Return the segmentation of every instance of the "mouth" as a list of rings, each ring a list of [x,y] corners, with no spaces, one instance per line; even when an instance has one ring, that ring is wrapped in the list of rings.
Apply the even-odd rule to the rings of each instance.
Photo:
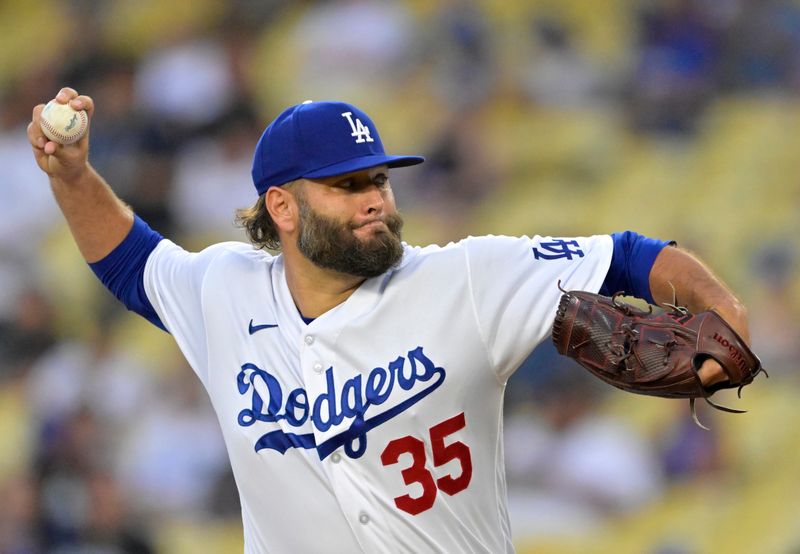
[[[363,229],[368,230],[379,230],[377,229],[383,230],[388,229],[386,225],[383,221],[379,219],[375,219],[359,224],[355,226],[354,230],[359,230]]]

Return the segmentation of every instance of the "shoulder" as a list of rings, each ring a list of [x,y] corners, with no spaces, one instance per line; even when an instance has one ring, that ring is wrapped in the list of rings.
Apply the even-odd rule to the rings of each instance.
[[[197,254],[206,261],[209,272],[219,273],[225,275],[246,273],[261,270],[272,263],[276,257],[262,249],[258,249],[249,244],[240,242],[224,242],[209,246]]]
[[[427,263],[441,263],[458,258],[462,259],[472,251],[491,250],[506,247],[529,247],[533,239],[525,236],[519,237],[496,235],[484,235],[482,236],[470,236],[455,242],[451,242],[443,246],[434,244],[426,246],[414,246],[404,243],[404,255],[399,268]]]
[[[187,265],[198,271],[204,272],[213,268],[222,267],[226,268],[252,266],[268,263],[276,258],[265,251],[257,249],[247,243],[231,241],[213,244],[198,252],[190,252],[168,239],[164,239],[157,245],[148,261],[149,264],[165,265]]]
[[[555,260],[570,262],[580,261],[587,258],[608,257],[613,249],[613,242],[610,235],[597,235],[585,237],[557,237],[536,235],[530,236],[484,235],[480,236],[469,236],[457,242],[453,242],[443,246],[433,245],[422,247],[405,245],[404,257],[397,271],[406,271],[429,267],[439,268],[453,264],[467,264],[471,269],[480,268],[493,272],[517,265],[524,268],[533,263],[542,261],[549,262]]]
[[[503,248],[502,244],[524,241],[529,245],[530,239],[523,239],[516,237],[501,237],[488,235],[476,237],[471,236],[455,242],[451,242],[443,246],[434,244],[425,246],[414,246],[404,243],[404,253],[401,262],[393,272],[407,274],[412,272],[445,270],[464,268],[469,262],[471,253],[475,251],[491,251]]]
[[[158,243],[156,250],[159,251],[170,252],[181,251],[190,256],[198,258],[209,259],[214,259],[220,256],[226,256],[239,257],[248,259],[268,259],[274,257],[266,251],[257,249],[251,245],[243,242],[234,241],[230,241],[212,244],[196,252],[187,251],[180,246],[166,238]]]
[[[403,243],[404,249],[403,257],[399,265],[395,270],[402,271],[412,270],[421,266],[435,264],[450,263],[459,258],[463,259],[463,251],[461,245],[462,240],[458,242],[452,242],[444,246],[434,244],[426,246],[414,246]]]
[[[232,261],[236,260],[244,263],[251,262],[262,262],[271,260],[275,257],[263,249],[259,249],[247,243],[234,241],[229,241],[211,245],[200,252],[200,255],[211,257],[215,259],[224,259],[227,261]]]
[[[577,236],[569,237],[533,235],[529,236],[501,236],[488,235],[476,237],[469,237],[462,241],[468,256],[480,259],[515,258],[520,257],[525,260],[545,261],[558,260],[565,260],[570,261],[583,259],[588,253],[596,254],[610,251],[613,247],[613,242],[610,235]]]

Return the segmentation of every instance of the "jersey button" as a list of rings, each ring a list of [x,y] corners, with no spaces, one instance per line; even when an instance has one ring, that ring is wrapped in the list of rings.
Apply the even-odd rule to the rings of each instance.
[[[314,343],[314,337],[310,335],[306,335],[308,336],[305,336],[304,340],[307,345],[310,345]]]
[[[314,372],[319,373],[321,373],[323,369],[323,367],[322,363],[318,362],[314,364],[313,367]]]
[[[331,456],[331,461],[334,463],[338,464],[341,460],[341,456],[338,452],[334,452]]]
[[[359,522],[364,525],[368,524],[370,520],[370,519],[369,515],[365,512],[362,511],[359,515]]]

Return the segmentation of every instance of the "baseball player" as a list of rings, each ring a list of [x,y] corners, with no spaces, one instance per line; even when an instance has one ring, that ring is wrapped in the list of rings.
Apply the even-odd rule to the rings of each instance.
[[[507,512],[502,439],[503,394],[507,380],[532,349],[549,334],[562,287],[589,291],[626,292],[657,302],[673,302],[673,290],[693,311],[713,307],[747,338],[746,309],[698,259],[669,243],[628,232],[582,238],[476,236],[445,246],[414,247],[400,241],[401,225],[390,183],[390,169],[422,163],[423,157],[386,155],[373,120],[357,107],[341,102],[308,102],[285,109],[266,129],[255,149],[252,174],[258,199],[238,216],[252,243],[225,242],[192,254],[152,230],[125,205],[87,161],[88,135],[70,146],[47,141],[38,127],[42,105],[35,107],[28,134],[37,163],[49,175],[52,190],[84,258],[104,284],[128,307],[172,335],[209,394],[222,428],[241,499],[246,553],[280,552],[513,552]],[[55,99],[93,114],[93,99],[64,87]],[[706,385],[726,377],[718,364],[709,359],[699,371]],[[264,248],[281,249],[277,256]]]

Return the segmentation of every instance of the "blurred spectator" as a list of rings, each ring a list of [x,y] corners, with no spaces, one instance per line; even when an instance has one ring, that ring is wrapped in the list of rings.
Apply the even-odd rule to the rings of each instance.
[[[61,422],[54,431],[49,446],[43,449],[37,465],[40,494],[39,526],[41,539],[46,552],[61,554],[93,552],[106,552],[124,554],[145,554],[153,551],[148,539],[137,529],[121,492],[111,475],[104,469],[110,462],[108,431],[88,408],[80,408]]]
[[[675,403],[674,410],[677,415],[663,431],[661,457],[665,475],[671,481],[698,479],[705,481],[710,478],[721,475],[729,467],[725,459],[718,425],[713,424],[716,418],[715,410],[701,401],[696,404],[696,411],[698,418],[707,429],[700,428],[687,413],[688,407],[685,402]]]
[[[13,484],[8,486],[8,496],[0,495],[0,499],[5,498],[9,503],[17,502],[11,494],[23,490],[14,485],[17,479],[26,479],[20,476],[30,472],[35,454],[35,438],[37,434],[37,430],[31,421],[28,404],[24,395],[26,380],[25,367],[13,372],[9,371],[0,378],[0,438],[0,491],[6,484],[6,480]],[[3,525],[4,519],[0,516],[0,529]],[[4,552],[1,545],[2,539],[0,537],[0,552]],[[0,514],[2,513],[2,506],[0,506]]]
[[[134,96],[140,110],[163,123],[163,129],[171,136],[177,129],[188,131],[212,122],[228,109],[238,97],[235,75],[224,47],[215,37],[181,36],[179,32],[175,40],[149,52],[137,67]]]
[[[545,343],[517,373],[509,385],[510,391],[519,386],[505,422],[505,445],[508,480],[509,511],[514,532],[527,537],[579,535],[594,530],[610,516],[628,512],[656,498],[662,490],[661,472],[650,443],[625,421],[603,413],[598,405],[606,386],[588,374],[569,359],[555,355],[550,343]],[[551,359],[554,365],[544,366],[538,363]],[[525,374],[542,369],[543,375]]]
[[[595,67],[587,57],[582,54],[576,46],[569,28],[563,21],[553,18],[537,18],[531,23],[534,42],[532,55],[528,64],[523,68],[522,87],[529,99],[542,107],[571,108],[589,106],[601,100],[607,86],[603,81],[599,68]]]
[[[241,230],[234,225],[235,209],[252,205],[257,196],[251,185],[253,146],[257,141],[262,130],[255,116],[247,106],[240,107],[222,115],[205,137],[189,142],[177,155],[174,182],[171,191],[170,206],[182,233],[186,235],[210,235],[217,240],[242,240]]]
[[[74,544],[86,524],[90,507],[87,486],[88,475],[102,464],[102,456],[108,452],[103,443],[103,431],[94,415],[86,408],[82,408],[58,422],[43,440],[36,466],[40,492],[40,527],[44,544],[48,551],[67,545]]]
[[[103,425],[115,431],[128,426],[141,410],[141,405],[146,405],[153,393],[149,369],[135,357],[118,347],[113,340],[114,327],[109,320],[94,327],[87,339],[61,342],[32,366],[29,379],[29,398],[33,413],[45,433],[82,406],[90,406],[94,414],[102,419]]]
[[[0,552],[7,554],[35,554],[41,552],[39,536],[36,517],[37,513],[37,492],[35,484],[28,475],[21,474],[9,476],[0,482],[0,496],[3,500],[0,504]]]
[[[30,365],[57,343],[58,339],[55,328],[55,316],[53,306],[43,292],[37,289],[29,288],[20,291],[15,299],[16,303],[12,317],[0,321],[0,359],[3,360],[2,369],[3,376],[14,375],[23,370],[27,370]]]
[[[134,79],[137,66],[135,60],[119,56],[112,56],[100,51],[72,67],[73,78],[69,81],[76,83],[77,90],[90,91],[98,109],[93,115],[91,133],[91,163],[111,183],[122,198],[129,199],[134,195],[142,180],[141,168],[144,148],[149,136],[147,132],[151,125],[143,110],[139,109],[134,101]]]
[[[732,11],[732,17],[726,31],[723,64],[723,84],[727,90],[794,90],[800,90],[800,9],[796,4],[783,0],[737,0]]]
[[[175,193],[171,188],[176,179],[184,179],[174,174],[177,152],[190,140],[209,131],[215,132],[219,121],[234,111],[246,96],[247,74],[241,66],[249,52],[249,31],[244,26],[238,35],[233,28],[227,27],[203,37],[193,35],[183,36],[179,33],[170,43],[152,51],[138,64],[133,85],[133,96],[137,110],[146,118],[143,140],[143,151],[135,188],[127,198],[139,214],[155,229],[166,236],[174,236],[178,224],[170,200]],[[238,157],[240,152],[231,153],[231,149],[238,149],[230,140],[219,150],[218,155]],[[245,203],[236,206],[250,205],[252,198]],[[225,206],[230,205],[232,198],[228,198]],[[195,188],[198,199],[202,196]],[[184,176],[188,168],[183,165]],[[254,141],[249,144],[251,152]],[[209,150],[216,148],[207,144]]]
[[[68,73],[79,88],[89,91],[99,109],[93,115],[90,161],[113,186],[116,192],[136,210],[153,228],[168,236],[174,231],[175,221],[167,203],[173,172],[173,154],[190,131],[196,130],[207,121],[196,123],[191,118],[181,119],[184,115],[169,112],[157,102],[144,102],[136,89],[144,86],[140,81],[145,78],[157,79],[163,76],[141,77],[142,65],[129,57],[109,54],[101,50],[73,63]],[[196,108],[205,102],[193,100],[189,103]],[[152,89],[149,93],[159,97]]]
[[[418,209],[435,211],[439,219],[443,220],[456,237],[463,231],[472,209],[493,192],[498,183],[496,162],[491,158],[491,149],[486,146],[486,134],[482,129],[485,113],[476,106],[452,114],[426,150],[426,163],[420,166],[416,172],[413,191],[408,198],[408,203]]]
[[[445,0],[437,2],[436,13],[432,19],[432,25],[424,58],[432,61],[433,92],[456,113],[462,112],[473,106],[483,103],[491,93],[496,77],[494,58],[493,36],[486,19],[486,15],[475,0]]]
[[[0,191],[0,319],[10,318],[17,302],[17,296],[35,280],[39,271],[39,261],[33,253],[38,251],[47,235],[63,221],[53,200],[46,175],[39,170],[30,152],[30,145],[27,139],[26,128],[30,120],[30,107],[45,100],[41,94],[49,94],[53,84],[45,75],[37,73],[21,78],[20,82],[0,90],[0,165],[3,169]]]
[[[235,520],[241,517],[241,506],[236,481],[230,466],[229,468],[218,476],[218,477],[211,490],[208,504],[210,513],[214,518]]]
[[[174,236],[176,229],[175,215],[171,210],[169,200],[173,180],[174,164],[174,154],[166,149],[174,147],[171,144],[167,146],[162,143],[160,138],[151,136],[147,138],[152,141],[146,148],[141,160],[136,187],[126,199],[132,206],[136,213],[146,221],[150,227],[165,236]]]
[[[709,22],[707,14],[695,0],[658,0],[640,12],[640,44],[633,76],[630,107],[634,126],[640,130],[659,133],[688,134],[694,132],[699,118],[715,92],[717,74],[719,69],[720,32]]]
[[[87,507],[86,522],[73,543],[61,545],[52,550],[52,554],[84,554],[93,552],[113,554],[147,554],[155,552],[148,536],[132,523],[127,505],[120,489],[113,476],[102,472],[94,472],[89,475],[86,483]]]
[[[208,515],[208,504],[217,482],[230,468],[218,422],[202,386],[186,365],[182,363],[174,375],[164,376],[157,396],[149,399],[147,411],[130,422],[131,428],[124,444],[119,451],[119,463],[124,486],[129,492],[137,510],[147,513],[163,515],[176,514],[188,519]]]
[[[789,243],[782,241],[768,242],[754,253],[751,265],[751,270],[756,280],[756,291],[758,302],[753,303],[750,312],[750,326],[752,343],[764,366],[771,375],[778,378],[795,375],[794,371],[787,374],[786,369],[794,368],[800,356],[800,333],[796,324],[799,315],[795,294],[797,270],[796,254]]]
[[[390,88],[389,83],[399,83],[412,60],[411,53],[414,38],[412,21],[405,4],[383,0],[334,0],[318,4],[304,13],[295,27],[286,48],[297,61],[293,74],[304,90],[316,95],[312,100],[346,99],[359,104],[359,99],[370,98],[378,91]]]

